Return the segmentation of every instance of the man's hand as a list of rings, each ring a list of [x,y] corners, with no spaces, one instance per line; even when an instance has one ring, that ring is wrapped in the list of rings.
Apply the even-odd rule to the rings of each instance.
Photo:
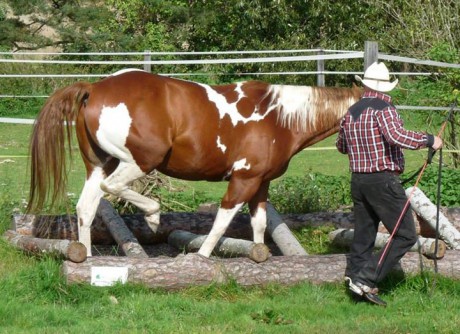
[[[432,146],[433,151],[434,150],[437,150],[441,148],[443,144],[443,142],[441,138],[437,136],[434,136],[434,142]]]

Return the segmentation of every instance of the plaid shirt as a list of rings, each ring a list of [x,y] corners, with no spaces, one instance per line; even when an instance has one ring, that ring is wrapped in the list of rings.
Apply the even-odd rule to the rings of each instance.
[[[345,115],[340,124],[340,128],[336,144],[337,149],[344,154],[348,154],[350,167],[351,172],[360,173],[370,173],[384,171],[393,171],[399,173],[404,172],[404,161],[403,148],[412,149],[418,149],[428,146],[429,135],[404,129],[402,120],[392,104],[390,96],[376,91],[365,91],[362,98],[378,98],[390,104],[381,110],[376,110],[371,107],[364,109],[359,118],[355,120],[349,112]]]

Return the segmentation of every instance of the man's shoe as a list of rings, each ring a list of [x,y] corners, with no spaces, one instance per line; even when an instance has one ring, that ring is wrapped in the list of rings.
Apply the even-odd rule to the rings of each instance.
[[[356,286],[360,289],[361,289],[363,293],[363,297],[368,301],[374,304],[385,307],[387,306],[387,303],[381,299],[378,295],[378,288],[371,288],[359,282],[356,282]]]
[[[349,290],[355,294],[361,296],[363,296],[363,291],[359,286],[355,284],[351,278],[347,276],[345,276],[345,282],[347,285]]]
[[[368,292],[370,293],[364,293],[364,298],[368,301],[374,304],[385,307],[387,306],[387,303],[381,299],[378,295],[379,294],[375,294]]]

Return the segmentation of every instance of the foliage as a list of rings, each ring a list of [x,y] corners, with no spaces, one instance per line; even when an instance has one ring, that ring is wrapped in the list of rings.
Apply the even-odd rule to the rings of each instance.
[[[348,253],[350,247],[341,247],[333,244],[329,238],[329,233],[335,230],[337,228],[331,224],[330,225],[326,223],[325,225],[314,227],[307,226],[293,232],[296,237],[303,247],[304,247],[308,254],[325,254],[344,253]]]
[[[460,207],[460,169],[453,169],[443,168],[441,176],[441,206],[452,207]],[[437,202],[438,182],[439,179],[437,166],[432,166],[431,168],[427,168],[424,173],[419,186],[420,188],[430,200],[431,202],[435,203]]]
[[[280,213],[304,213],[322,211],[333,211],[345,205],[351,205],[351,200],[349,186],[349,177],[324,175],[319,173],[308,173],[302,177],[286,177],[271,186],[270,191],[270,200]]]

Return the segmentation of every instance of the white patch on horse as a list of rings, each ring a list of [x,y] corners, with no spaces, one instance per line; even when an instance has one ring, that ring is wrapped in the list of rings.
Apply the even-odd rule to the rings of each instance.
[[[224,154],[226,151],[227,147],[223,144],[222,144],[220,136],[218,136],[217,139],[217,146]]]
[[[127,106],[123,103],[121,103],[115,107],[111,107],[103,106],[99,120],[99,127],[96,133],[96,136],[102,149],[109,154],[123,161],[134,163],[133,156],[126,146],[126,142],[132,121]]]
[[[240,121],[244,124],[253,121],[257,122],[262,120],[268,115],[268,111],[264,116],[259,114],[254,111],[249,117],[245,117],[239,113],[237,108],[237,104],[241,99],[245,97],[242,87],[245,83],[238,83],[235,90],[238,94],[238,98],[236,102],[228,103],[224,95],[221,94],[214,90],[211,86],[199,83],[197,83],[201,86],[206,90],[208,97],[210,101],[214,102],[219,112],[220,119],[222,119],[227,115],[229,116],[233,125],[236,126]]]
[[[279,110],[278,117],[281,125],[290,128],[296,128],[305,132],[308,126],[308,125],[314,127],[315,123],[315,113],[313,109],[315,104],[312,87],[306,86],[274,85],[269,88],[272,94],[272,100],[268,109],[271,110],[275,109]]]
[[[265,233],[267,217],[266,210],[262,209],[263,208],[258,207],[255,213],[251,218],[251,225],[253,229],[253,236],[254,234],[253,241],[256,243],[264,243],[264,233]]]
[[[227,209],[219,208],[212,228],[207,237],[200,248],[198,253],[204,256],[209,257],[212,251],[215,247],[219,240],[224,234],[230,223],[235,214],[240,210],[244,203],[238,203],[232,209]]]
[[[233,171],[237,171],[243,169],[249,170],[251,166],[248,162],[247,164],[247,159],[245,158],[242,159],[235,162],[234,163],[232,169]]]
[[[126,68],[128,69],[123,69],[113,73],[112,75],[111,73],[111,76],[115,76],[130,72],[137,72],[135,71],[145,72],[145,71],[140,69],[134,68]]]

